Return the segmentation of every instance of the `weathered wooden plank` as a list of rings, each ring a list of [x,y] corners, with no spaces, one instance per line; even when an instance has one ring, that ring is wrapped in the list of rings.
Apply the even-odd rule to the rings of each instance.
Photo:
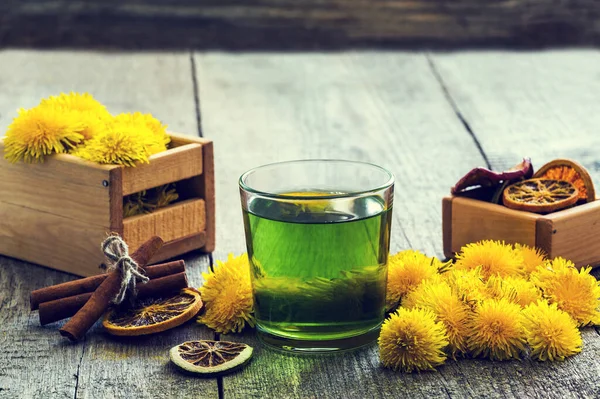
[[[72,398],[75,391],[77,368],[83,352],[83,346],[68,345],[58,334],[56,325],[40,327],[36,314],[29,312],[29,292],[40,287],[66,282],[74,276],[8,258],[0,257],[0,349],[0,398],[35,397],[57,397]]]
[[[216,161],[220,196],[218,218],[223,227],[217,258],[223,258],[228,251],[243,252],[243,236],[236,181],[243,170],[263,163],[292,158],[338,157],[371,161],[389,167],[397,176],[395,211],[392,236],[393,252],[411,246],[441,257],[441,200],[458,177],[473,166],[484,162],[472,139],[454,113],[423,54],[362,53],[334,55],[231,55],[213,54],[196,56],[205,135],[219,137]],[[600,338],[593,328],[583,331],[585,346],[583,353],[562,363],[539,363],[530,361],[494,362],[483,360],[450,361],[436,373],[402,374],[383,369],[379,364],[376,345],[357,352],[327,357],[292,357],[275,353],[260,346],[252,331],[221,337],[245,342],[258,347],[254,361],[241,372],[223,379],[225,397],[464,397],[487,398],[554,397],[594,397],[600,394],[596,381],[599,368]],[[264,131],[270,132],[266,141]]]
[[[535,169],[554,158],[572,158],[583,164],[590,172],[596,186],[600,185],[600,161],[595,150],[600,144],[600,137],[597,133],[600,120],[597,105],[600,100],[600,50],[556,50],[534,53],[495,51],[451,53],[431,55],[432,62],[449,92],[458,112],[465,118],[486,153],[492,168],[497,169],[509,167],[517,163],[525,156],[531,157]]]
[[[76,398],[95,398],[104,397],[127,398],[196,397],[203,398],[218,398],[217,379],[199,379],[179,372],[169,361],[168,350],[175,345],[189,340],[206,339],[213,339],[213,333],[205,327],[197,324],[193,319],[184,326],[158,334],[139,337],[112,337],[102,333],[100,325],[96,325],[88,334],[83,345],[83,355],[79,373]],[[191,255],[182,257],[186,262],[186,270],[191,286],[198,287],[203,283],[201,272],[209,270],[208,256]]]
[[[166,124],[169,130],[185,134],[197,135],[197,124],[190,59],[187,53],[103,53],[84,51],[75,53],[66,51],[41,52],[18,50],[0,50],[0,134],[4,134],[8,125],[17,114],[17,108],[27,108],[37,105],[41,98],[62,92],[79,91],[89,91],[114,114],[122,112],[136,112],[151,113]]]
[[[58,324],[38,327],[37,315],[29,313],[27,305],[28,295],[31,290],[67,280],[73,277],[0,256],[0,289],[1,307],[0,340],[3,349],[0,353],[0,398],[29,397],[113,397],[118,398],[187,396],[218,397],[216,380],[197,380],[180,374],[169,365],[167,353],[169,348],[187,339],[210,338],[214,335],[207,329],[192,322],[186,326],[150,337],[125,340],[114,339],[102,333],[98,324],[88,333],[85,342],[70,346],[58,333]],[[190,55],[168,53],[116,54],[52,52],[2,51],[0,55],[0,89],[4,95],[0,97],[0,132],[4,132],[17,108],[34,106],[42,97],[65,91],[89,91],[113,112],[137,111],[150,112],[170,125],[174,131],[197,135],[197,119],[192,77]],[[208,270],[208,256],[192,255],[185,256],[190,284],[197,287],[202,283],[200,272]]]
[[[600,41],[600,23],[597,18],[600,7],[594,0],[570,0],[550,3],[542,0],[501,0],[490,2],[475,0],[446,1],[442,0],[417,1],[410,0],[306,0],[301,2],[290,0],[265,0],[250,2],[235,0],[220,1],[110,0],[88,0],[70,1],[67,8],[59,2],[6,0],[0,6],[0,44],[7,46],[68,46],[73,47],[108,46],[118,48],[161,48],[246,49],[333,48],[377,45],[381,46],[447,45],[507,44],[520,46],[547,44],[594,44]]]

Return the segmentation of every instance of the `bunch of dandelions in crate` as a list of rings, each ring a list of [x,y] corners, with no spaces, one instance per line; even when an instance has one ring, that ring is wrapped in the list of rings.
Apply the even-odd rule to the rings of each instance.
[[[70,93],[44,99],[36,106],[30,109],[21,109],[8,128],[4,140],[4,157],[11,162],[23,161],[29,163],[43,162],[46,156],[53,154],[69,153],[90,161],[103,164],[115,164],[134,166],[138,163],[148,163],[151,155],[166,150],[170,139],[163,124],[151,115],[138,113],[113,115],[109,113],[105,106],[88,94]]]
[[[380,359],[385,367],[408,372],[432,369],[444,363],[448,357],[480,357],[496,360],[516,359],[527,356],[538,361],[562,360],[582,351],[582,341],[579,327],[600,324],[600,285],[588,268],[576,269],[573,263],[562,258],[546,259],[541,251],[522,245],[513,246],[494,241],[484,241],[464,246],[454,262],[445,263],[412,250],[401,252],[389,258],[388,269],[387,305],[389,311],[400,305],[384,322],[379,339]]]

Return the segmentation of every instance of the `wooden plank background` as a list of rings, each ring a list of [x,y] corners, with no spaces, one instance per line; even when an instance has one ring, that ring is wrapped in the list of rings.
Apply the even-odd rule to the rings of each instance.
[[[531,155],[538,166],[552,157],[567,156],[582,160],[598,183],[600,175],[596,154],[600,76],[599,52],[593,49],[531,53],[501,51],[444,53],[370,51],[327,54],[219,53],[124,53],[0,51],[0,132],[4,132],[18,106],[33,107],[43,96],[69,90],[90,91],[114,112],[139,110],[153,113],[181,133],[196,134],[201,120],[203,136],[214,140],[217,205],[217,260],[245,250],[237,177],[247,169],[268,162],[296,158],[334,157],[376,162],[390,169],[397,177],[391,252],[411,248],[442,257],[441,199],[460,176],[474,166],[490,164],[495,168],[511,167],[524,155]],[[351,353],[330,356],[300,357],[285,356],[260,347],[253,330],[220,337],[248,343],[256,348],[254,360],[240,372],[217,379],[197,379],[179,374],[168,363],[166,349],[187,339],[213,337],[212,331],[193,323],[163,334],[137,339],[109,338],[97,325],[80,345],[69,344],[56,333],[60,323],[40,328],[36,314],[28,312],[29,291],[75,277],[0,256],[0,399],[20,397],[221,397],[259,398],[340,397],[560,398],[600,397],[600,334],[593,327],[583,330],[584,352],[559,363],[471,360],[450,361],[434,373],[400,374],[380,367],[376,345]],[[201,272],[208,270],[209,257],[202,254],[185,255],[192,285],[202,284]]]
[[[438,70],[441,63],[461,57],[448,54],[366,52],[322,55],[298,54],[200,54],[195,56],[199,84],[203,131],[216,137],[216,162],[219,202],[217,218],[226,229],[218,229],[217,259],[224,259],[228,251],[244,252],[242,220],[236,181],[242,172],[257,165],[286,159],[339,157],[374,162],[390,169],[396,176],[391,252],[411,247],[443,258],[441,234],[441,199],[460,176],[475,166],[486,164],[488,146],[482,147],[478,132],[469,131]],[[595,382],[600,368],[600,336],[592,327],[583,331],[585,349],[582,354],[563,363],[513,362],[493,362],[482,360],[449,361],[435,373],[397,374],[379,366],[377,346],[372,346],[351,354],[315,357],[293,357],[262,349],[253,330],[220,338],[245,342],[257,348],[253,362],[239,373],[223,377],[224,397],[244,398],[249,397],[379,397],[384,398],[447,397],[452,398],[595,397],[600,395],[600,389]],[[521,160],[512,158],[516,147],[509,142],[495,147],[489,146],[490,152],[498,155],[494,167],[505,167]],[[501,95],[518,89],[521,79],[516,66],[506,66],[515,72],[500,84],[498,76],[489,81]],[[531,65],[527,74],[531,79],[548,63],[560,63],[570,52],[550,53]],[[477,53],[465,55],[464,71],[457,67],[465,81],[470,79],[469,71],[478,69]],[[486,89],[485,72],[480,72],[481,80],[465,86],[474,90],[466,98],[478,105],[478,83]],[[546,120],[536,119],[538,126],[530,132],[532,144],[545,137]],[[566,71],[556,67],[544,79],[560,79]],[[552,148],[559,149],[569,137],[552,137]],[[514,117],[499,108],[496,123]],[[565,106],[565,98],[556,97],[553,104]],[[582,60],[588,52],[574,52],[575,59]],[[584,78],[573,92],[586,89]],[[494,59],[506,59],[507,53],[495,53]],[[534,92],[530,101],[549,94]],[[544,84],[539,80],[536,89],[543,91]],[[519,115],[528,108],[513,109]],[[484,131],[481,139],[493,137]],[[599,73],[599,65],[589,67]],[[505,159],[500,160],[505,147]],[[588,53],[593,60],[595,52]]]
[[[294,49],[372,47],[453,46],[531,46],[600,43],[600,3],[594,0],[564,0],[558,1],[536,0],[311,0],[262,0],[249,2],[242,0],[78,0],[60,1],[38,0],[3,0],[0,6],[0,46],[75,47],[210,49]]]
[[[37,314],[28,310],[29,294],[32,290],[70,280],[77,277],[0,256],[0,398],[141,398],[174,397],[183,391],[204,398],[218,398],[217,380],[193,380],[178,373],[170,365],[167,351],[173,346],[190,339],[212,339],[213,332],[190,323],[189,327],[147,337],[115,338],[104,334],[98,322],[82,343],[72,344],[59,335],[58,330],[64,321],[40,327]],[[114,113],[139,111],[150,112],[168,123],[173,130],[193,135],[198,133],[198,117],[192,75],[190,55],[185,53],[137,54],[115,54],[54,52],[0,51],[0,134],[4,134],[18,107],[32,107],[43,97],[69,91],[89,91]],[[196,254],[184,257],[190,285],[198,287],[202,282],[201,272],[209,270],[208,255]]]

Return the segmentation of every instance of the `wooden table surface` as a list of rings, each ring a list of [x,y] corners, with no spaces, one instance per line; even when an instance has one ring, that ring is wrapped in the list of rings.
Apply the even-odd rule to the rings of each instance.
[[[596,184],[600,183],[600,52],[596,50],[567,50],[539,52],[371,52],[278,54],[45,52],[0,50],[0,132],[4,132],[19,107],[34,107],[41,97],[69,91],[89,91],[113,111],[149,111],[169,124],[169,130],[211,138],[215,144],[217,207],[217,259],[245,251],[237,178],[245,170],[267,162],[304,158],[342,158],[373,162],[389,168],[397,176],[391,252],[412,248],[442,257],[441,199],[459,177],[474,166],[509,167],[529,155],[536,167],[556,157],[576,158],[588,168]],[[40,328],[36,313],[29,312],[29,291],[76,278],[74,276],[0,256],[0,398],[152,398],[156,397],[243,398],[348,398],[387,397],[562,398],[600,398],[600,331],[591,327],[583,330],[584,352],[563,362],[451,360],[434,372],[403,374],[381,368],[376,345],[352,353],[315,357],[291,357],[260,348],[253,330],[220,338],[245,342],[256,347],[255,359],[239,373],[217,379],[199,379],[181,375],[169,364],[167,349],[185,340],[214,337],[211,331],[194,323],[165,333],[143,338],[118,339],[105,335],[97,325],[80,344],[71,344],[58,334],[59,323]],[[207,254],[184,255],[193,285],[199,286],[210,262]]]

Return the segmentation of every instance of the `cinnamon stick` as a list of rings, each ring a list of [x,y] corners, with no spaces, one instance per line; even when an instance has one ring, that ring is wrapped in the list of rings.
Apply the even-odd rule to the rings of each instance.
[[[36,310],[42,302],[48,302],[81,294],[94,292],[107,277],[107,274],[99,275],[75,280],[32,291],[30,295],[30,300],[31,310]],[[171,262],[152,266],[145,268],[146,275],[151,279],[179,273],[185,271],[185,265],[183,260]],[[138,250],[131,257],[136,259]]]
[[[87,302],[91,298],[92,293],[81,294],[42,303],[39,306],[39,314],[40,324],[44,325],[58,321],[75,315]],[[185,271],[171,275],[157,278],[139,286],[138,291],[138,298],[158,297],[177,292],[183,288],[189,287]]]
[[[111,302],[119,292],[122,277],[120,271],[114,270],[108,274],[106,278],[94,292],[90,298],[80,310],[59,330],[61,335],[66,337],[73,341],[79,341],[84,335],[103,314],[108,308]],[[163,244],[163,240],[155,236],[141,245],[132,258],[142,267],[146,265],[152,257],[160,248]]]

